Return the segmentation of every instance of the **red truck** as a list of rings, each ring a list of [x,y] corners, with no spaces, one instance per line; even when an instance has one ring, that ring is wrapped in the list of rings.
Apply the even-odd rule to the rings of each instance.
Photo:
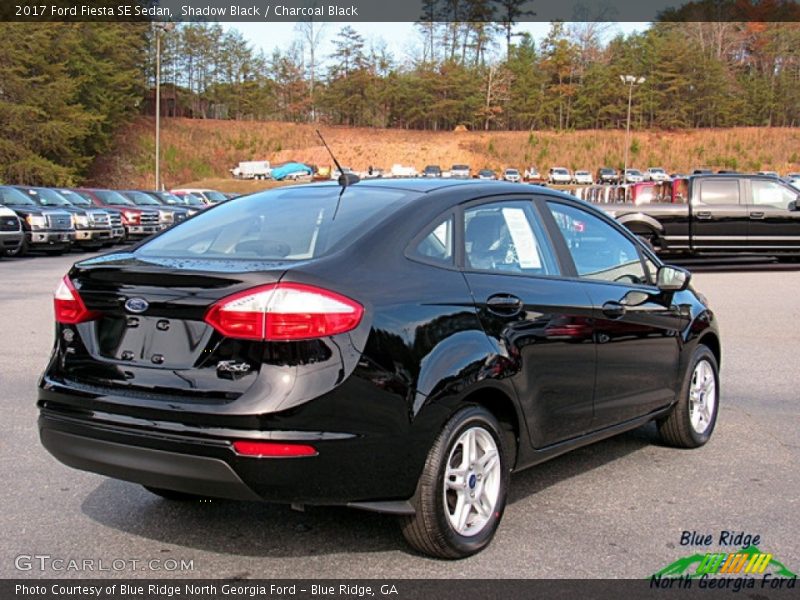
[[[158,210],[141,208],[118,192],[111,190],[82,188],[77,190],[87,197],[98,207],[112,207],[121,211],[123,225],[125,229],[125,239],[140,239],[161,231],[164,227],[159,223],[160,216]]]

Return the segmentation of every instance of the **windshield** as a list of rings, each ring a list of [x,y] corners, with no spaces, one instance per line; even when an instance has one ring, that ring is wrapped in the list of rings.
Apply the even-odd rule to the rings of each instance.
[[[37,188],[35,189],[27,190],[26,193],[38,204],[42,206],[73,206],[62,195],[50,189],[44,188]]]
[[[211,190],[206,190],[208,191],[204,191],[204,194],[209,201],[213,203],[223,202],[227,200],[226,196],[220,192]]]
[[[147,194],[143,192],[133,191],[127,191],[122,194],[134,202],[136,205],[155,206],[160,206],[160,203],[153,198]]]
[[[105,205],[112,205],[135,206],[134,202],[126,198],[116,191],[106,190],[95,190],[94,193],[101,201]]]
[[[164,203],[171,205],[181,205],[186,204],[183,200],[176,196],[168,192],[163,192],[155,191],[149,193],[154,195]]]
[[[283,189],[250,195],[221,204],[173,228],[139,248],[135,254],[144,257],[220,258],[237,258],[255,260],[300,260],[319,257],[344,240],[351,241],[370,226],[379,222],[412,197],[408,192],[351,186],[339,197],[341,190],[340,186],[324,186]]]
[[[36,203],[29,197],[16,189],[7,187],[0,187],[0,203],[5,205],[14,206],[36,206]]]
[[[516,175],[518,174],[518,170],[514,169],[507,169],[506,172],[507,174],[512,175]]]
[[[91,206],[92,202],[87,198],[79,193],[71,190],[59,190],[59,194],[68,200],[72,205],[79,206]]]
[[[568,173],[567,169],[554,169],[554,173],[562,175],[568,174]]]
[[[641,175],[641,172],[638,170],[632,169],[630,169],[626,172],[631,175],[637,176]]]
[[[651,168],[650,171],[652,173],[656,173],[663,174],[664,172],[664,170],[660,168]]]
[[[492,176],[493,174],[493,172],[489,170],[481,170],[479,173],[479,175],[484,176]]]

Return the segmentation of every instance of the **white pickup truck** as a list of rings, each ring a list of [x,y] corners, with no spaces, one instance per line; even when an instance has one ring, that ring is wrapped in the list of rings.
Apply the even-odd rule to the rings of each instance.
[[[269,161],[245,161],[239,162],[238,166],[230,170],[232,176],[238,179],[267,179],[271,177],[271,169]]]

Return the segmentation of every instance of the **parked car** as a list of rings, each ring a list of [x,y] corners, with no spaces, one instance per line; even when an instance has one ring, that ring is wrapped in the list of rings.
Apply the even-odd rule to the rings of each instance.
[[[623,183],[636,183],[644,181],[644,176],[640,170],[636,169],[626,169],[623,174]]]
[[[489,169],[482,169],[478,171],[476,178],[480,180],[495,180],[497,179],[496,175],[494,171]]]
[[[570,183],[572,179],[572,175],[568,169],[561,167],[554,167],[550,168],[548,176],[548,182],[552,184],[559,184],[566,185]]]
[[[248,195],[201,213],[128,252],[77,262],[55,291],[56,345],[38,385],[39,431],[44,447],[66,465],[138,483],[166,498],[218,497],[300,504],[335,504],[399,515],[406,540],[421,553],[455,559],[479,552],[490,543],[506,507],[511,472],[655,420],[665,442],[682,448],[700,447],[712,436],[719,404],[720,339],[713,313],[689,286],[689,272],[662,264],[640,240],[599,210],[568,195],[541,188],[452,180],[352,183],[343,202],[338,184],[294,186]],[[609,483],[609,493],[626,494]]]
[[[574,172],[573,179],[573,183],[581,185],[591,185],[593,182],[591,172],[586,170],[578,170]]]
[[[68,199],[53,189],[22,186],[15,186],[18,190],[26,194],[38,205],[45,208],[54,208],[70,213],[75,231],[73,246],[77,246],[84,250],[94,251],[112,242],[112,229],[109,215],[107,211],[92,207],[82,207],[73,205]]]
[[[527,182],[539,182],[543,181],[541,174],[535,166],[530,166],[525,169],[523,176],[523,180]]]
[[[105,206],[101,209],[108,214],[111,231],[111,239],[103,246],[110,246],[114,244],[123,242],[125,238],[125,228],[123,224],[123,216],[120,209],[109,206]],[[68,200],[73,206],[84,209],[88,209],[94,207],[95,205],[90,194],[80,192],[76,190],[60,188],[57,190],[60,195]]]
[[[0,186],[0,203],[13,211],[19,217],[24,233],[24,238],[16,250],[10,249],[4,249],[6,255],[13,256],[24,255],[33,250],[42,250],[48,254],[55,255],[61,254],[69,249],[75,237],[75,230],[72,223],[72,217],[70,213],[62,209],[41,207],[26,194],[10,186]]]
[[[218,191],[209,189],[185,188],[169,190],[176,195],[181,195],[188,193],[198,197],[207,204],[215,204],[226,201],[228,198],[222,193]],[[286,176],[280,178],[282,179]]]
[[[619,175],[615,169],[607,167],[598,168],[595,179],[598,184],[615,184],[619,182]]]
[[[102,207],[112,207],[120,210],[122,217],[122,223],[125,229],[125,240],[142,239],[160,231],[164,228],[160,222],[160,215],[158,210],[140,207],[118,192],[113,190],[80,188],[82,189],[74,190],[90,199],[95,206]]]
[[[437,178],[442,176],[441,168],[437,165],[427,165],[423,171],[422,176],[428,178],[432,178],[436,177]]]
[[[787,179],[800,179],[800,173],[794,172],[790,173],[787,173],[786,178]]]
[[[159,211],[159,223],[163,228],[167,228],[188,218],[189,214],[187,210],[181,207],[164,205],[151,195],[141,191],[135,190],[124,190],[119,192],[133,202],[136,206],[148,208]]]
[[[757,253],[773,255],[800,253],[800,192],[784,182],[771,176],[755,175],[706,175],[690,177],[683,185],[679,195],[665,202],[642,204],[607,205],[603,207],[635,233],[648,241],[662,254],[700,254]]]
[[[514,168],[506,168],[503,173],[503,180],[514,183],[519,183],[521,180],[521,178],[519,170]]]
[[[419,175],[415,167],[411,166],[405,166],[401,164],[397,163],[392,166],[390,171],[389,176],[395,178],[414,178],[419,176]]]
[[[139,190],[154,198],[157,202],[163,206],[180,208],[184,209],[189,217],[203,210],[207,205],[196,196],[189,194],[179,197],[169,192],[152,190]]]
[[[661,182],[669,180],[669,176],[663,168],[657,167],[650,167],[645,171],[644,178],[647,181]]]
[[[463,164],[453,164],[450,170],[450,176],[453,178],[458,178],[469,179],[471,176],[470,166]]]
[[[769,171],[758,171],[758,175],[768,176],[778,178],[779,174],[775,171],[771,171],[767,170]]]
[[[714,173],[711,169],[703,168],[697,168],[692,171],[692,175],[710,175]]]
[[[0,204],[0,257],[7,255],[17,255],[19,252],[25,237],[21,221],[14,211]]]

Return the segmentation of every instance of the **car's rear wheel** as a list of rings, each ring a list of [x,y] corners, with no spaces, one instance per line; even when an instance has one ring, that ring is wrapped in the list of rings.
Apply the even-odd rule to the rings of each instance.
[[[678,401],[669,415],[657,423],[660,434],[666,443],[680,448],[693,448],[701,446],[709,440],[715,427],[719,406],[719,383],[718,366],[715,356],[707,346],[699,345],[695,351],[684,381]]]
[[[418,551],[435,557],[452,559],[461,558],[477,553],[488,545],[495,534],[505,508],[509,478],[507,452],[502,431],[493,415],[480,406],[469,406],[456,413],[445,426],[429,452],[413,501],[416,511],[414,516],[402,518],[402,527],[405,538]]]

